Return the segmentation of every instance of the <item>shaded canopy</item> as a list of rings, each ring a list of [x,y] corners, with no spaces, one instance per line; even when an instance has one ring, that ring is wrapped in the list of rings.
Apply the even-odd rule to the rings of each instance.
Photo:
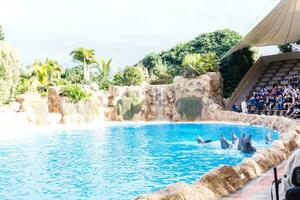
[[[258,46],[277,45],[281,45],[293,42],[300,40],[300,0],[281,0],[277,6],[257,25],[236,45],[232,49],[226,53],[225,57],[238,50],[249,46],[253,46],[260,47]]]

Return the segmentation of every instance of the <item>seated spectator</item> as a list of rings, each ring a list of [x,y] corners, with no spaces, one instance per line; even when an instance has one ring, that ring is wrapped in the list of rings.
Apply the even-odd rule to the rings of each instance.
[[[294,75],[292,79],[292,87],[294,88],[298,88],[299,80],[299,76],[298,75]]]
[[[235,103],[232,107],[232,111],[234,112],[238,112],[238,108],[236,104]]]
[[[277,93],[278,87],[277,89],[277,84],[273,84],[273,86],[271,92],[272,95],[276,95]]]
[[[259,96],[258,106],[258,110],[264,110],[265,100],[264,102],[263,96]]]
[[[290,117],[294,118],[295,119],[299,118],[300,116],[300,104],[298,100],[296,103],[295,101],[295,104],[293,108],[293,112],[292,112]]]
[[[276,102],[276,100],[273,95],[271,95],[269,101],[270,102],[269,106],[270,110],[273,110],[275,106]]]
[[[249,101],[250,105],[251,106],[255,106],[256,107],[257,106],[257,102],[255,96],[252,96]]]
[[[293,101],[291,95],[287,94],[285,94],[284,101],[284,109],[286,109],[287,110],[292,102]]]
[[[284,110],[284,104],[283,106],[284,102],[284,99],[282,95],[280,95],[276,97],[276,109],[279,110]]]
[[[256,113],[257,110],[287,110],[286,116],[293,118],[300,118],[300,80],[299,75],[295,75],[291,81],[291,83],[286,85],[281,86],[273,83],[272,89],[269,90],[265,87],[260,88],[258,91],[253,91],[251,95],[248,100],[249,104],[249,108],[247,105],[247,101],[245,100],[243,101],[241,106],[242,112],[247,113]]]

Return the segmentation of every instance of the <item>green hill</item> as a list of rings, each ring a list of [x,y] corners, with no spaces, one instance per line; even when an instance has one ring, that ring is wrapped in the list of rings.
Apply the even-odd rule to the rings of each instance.
[[[179,44],[169,50],[165,50],[159,53],[151,53],[144,57],[139,63],[141,63],[151,72],[158,63],[163,63],[164,66],[166,66],[168,74],[174,77],[180,75],[182,75],[183,71],[182,62],[185,56],[189,54],[200,53],[200,54],[209,53],[214,53],[220,58],[243,37],[236,32],[228,29],[207,33],[202,34],[190,41]],[[254,62],[254,52],[249,49],[250,48],[245,48],[220,61],[219,65],[219,69],[222,74],[224,81],[224,96],[229,97],[237,86],[239,82],[252,65]]]

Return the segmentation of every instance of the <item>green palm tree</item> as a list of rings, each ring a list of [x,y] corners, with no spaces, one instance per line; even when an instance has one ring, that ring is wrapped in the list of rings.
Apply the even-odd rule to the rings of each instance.
[[[84,79],[86,84],[87,83],[88,83],[90,79],[90,69],[89,65],[92,64],[96,63],[95,58],[95,50],[91,49],[83,48],[84,47],[79,47],[71,52],[70,55],[73,59],[73,60],[78,62],[83,63]]]
[[[34,73],[34,78],[36,78],[38,82],[42,85],[46,85],[47,83],[47,71],[45,67],[44,66],[43,62],[40,60],[36,60],[33,64],[34,71],[33,75]]]
[[[62,73],[63,73],[63,69],[61,65],[55,60],[49,60],[47,59],[45,63],[45,67],[47,68],[47,75],[48,83],[52,83],[53,79],[57,79],[60,78]]]
[[[101,78],[105,80],[108,79],[109,74],[112,66],[111,65],[112,59],[110,59],[107,61],[106,61],[103,59],[101,59],[99,63],[99,65],[97,65],[98,69],[100,73]]]
[[[108,88],[109,83],[108,80],[109,75],[112,65],[111,66],[112,59],[110,59],[107,61],[106,61],[103,59],[101,59],[97,64],[96,66],[99,72],[99,81],[98,85],[99,83],[100,88],[104,89]]]
[[[40,84],[44,86],[52,83],[54,77],[55,78],[59,78],[63,71],[62,67],[59,64],[56,60],[46,59],[45,63],[39,60],[36,60],[33,64],[35,78],[37,79]]]

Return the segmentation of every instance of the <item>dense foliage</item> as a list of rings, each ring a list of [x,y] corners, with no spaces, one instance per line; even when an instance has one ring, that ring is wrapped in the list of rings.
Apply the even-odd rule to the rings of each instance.
[[[193,40],[185,43],[181,43],[170,49],[162,52],[158,54],[152,53],[146,56],[141,62],[150,72],[154,67],[156,62],[161,62],[165,64],[167,68],[168,73],[173,77],[184,74],[184,67],[181,66],[185,57],[190,54],[201,54],[214,53],[217,57],[221,57],[243,37],[236,32],[227,29],[209,33],[201,34]],[[246,48],[246,49],[241,50],[234,53],[228,57],[220,61],[219,67],[224,79],[224,93],[225,97],[230,96],[233,91],[238,84],[241,79],[252,65],[254,61],[253,56],[254,52]]]
[[[14,94],[15,96],[18,95],[23,94],[31,90],[29,89],[32,89],[32,80],[30,78],[26,77],[20,76],[20,78]]]
[[[4,33],[2,29],[2,26],[0,24],[0,40],[4,40],[5,38]]]
[[[284,53],[294,52],[295,50],[293,46],[294,45],[300,45],[300,40],[294,43],[289,43],[285,45],[279,45],[278,47],[281,52]]]
[[[184,76],[187,77],[193,77],[197,76],[210,72],[218,71],[218,59],[215,53],[208,53],[206,54],[192,54],[186,55],[183,61],[182,65],[185,69],[184,72]]]
[[[84,74],[82,66],[76,66],[74,67],[65,69],[65,71],[63,75],[62,74],[62,78],[63,78],[68,81],[72,84],[83,84],[84,82]]]
[[[61,95],[65,97],[68,97],[70,101],[76,103],[83,100],[88,99],[90,97],[90,93],[89,93],[80,86],[78,85],[65,85],[67,86],[63,86],[61,90]]]
[[[150,75],[150,79],[149,77],[150,84],[154,85],[163,84],[167,84],[172,83],[173,79],[172,75],[171,75],[167,66],[160,61],[159,63],[158,61],[150,71],[149,73]]]
[[[18,84],[19,78],[19,70],[21,65],[20,62],[19,58],[15,51],[10,45],[3,41],[0,41],[0,104],[6,103],[13,95]]]
[[[223,87],[225,97],[229,97],[238,85],[240,81],[248,71],[253,64],[254,62],[253,55],[255,53],[248,48],[245,48],[222,60],[220,66],[220,71],[224,80],[223,82],[224,88]]]
[[[126,66],[123,73],[116,73],[113,77],[113,83],[116,85],[121,86],[140,85],[145,81],[145,75],[143,70],[141,67],[127,66]]]

